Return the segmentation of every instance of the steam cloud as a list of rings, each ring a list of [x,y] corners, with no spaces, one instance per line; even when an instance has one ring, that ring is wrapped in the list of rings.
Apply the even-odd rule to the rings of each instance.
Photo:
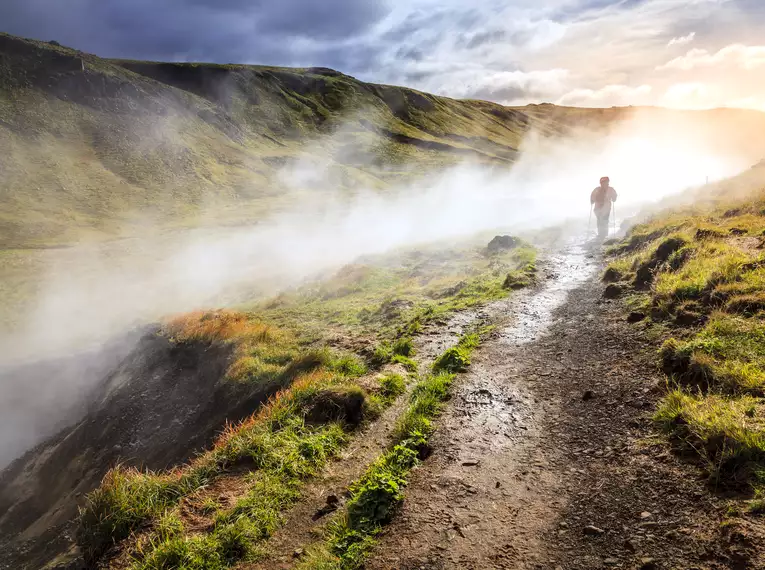
[[[528,136],[520,159],[511,170],[497,170],[467,162],[421,182],[384,193],[361,189],[351,196],[338,192],[317,191],[314,198],[250,227],[213,231],[199,230],[147,240],[133,239],[113,244],[76,248],[51,265],[38,294],[36,306],[23,326],[0,337],[0,367],[72,353],[124,333],[127,329],[174,313],[209,306],[217,307],[275,293],[315,274],[345,265],[362,255],[383,253],[394,248],[468,236],[486,230],[522,231],[557,224],[573,218],[587,220],[590,192],[602,175],[609,175],[620,196],[618,207],[623,211],[671,195],[691,186],[735,174],[750,165],[750,158],[724,155],[689,132],[683,137],[667,133],[637,116],[606,134],[581,133],[563,140]],[[99,374],[79,375],[76,383],[63,379],[54,389],[56,397],[41,404],[35,386],[3,379],[0,418],[16,410],[0,441],[0,466],[65,416]],[[298,182],[322,180],[327,173],[306,163],[291,167],[284,178]],[[16,436],[27,427],[24,442]],[[14,399],[4,397],[12,391]]]

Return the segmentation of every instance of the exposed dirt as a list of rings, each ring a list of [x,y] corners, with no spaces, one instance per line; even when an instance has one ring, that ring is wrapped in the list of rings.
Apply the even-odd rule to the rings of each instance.
[[[604,288],[595,275],[597,259],[571,247],[549,264],[554,275],[540,289],[487,307],[488,317],[501,326],[477,354],[469,372],[460,379],[454,400],[442,419],[433,443],[434,455],[413,475],[401,513],[382,535],[368,569],[510,568],[514,569],[671,568],[677,569],[764,568],[765,559],[756,547],[762,537],[760,527],[744,519],[723,524],[725,503],[706,489],[699,472],[670,455],[661,443],[649,439],[653,433],[649,417],[661,392],[662,380],[656,371],[653,345],[626,321],[623,308],[602,298]]]

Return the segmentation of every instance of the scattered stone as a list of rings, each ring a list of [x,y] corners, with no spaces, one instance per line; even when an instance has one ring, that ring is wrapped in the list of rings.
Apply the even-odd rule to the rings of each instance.
[[[477,466],[480,464],[480,460],[470,459],[462,462],[462,466],[470,467],[471,466]]]
[[[631,324],[637,323],[642,321],[646,319],[646,314],[641,312],[631,312],[627,318],[627,322]]]
[[[652,517],[652,513],[648,512],[649,511],[645,511],[640,514],[640,518],[644,520]]]
[[[592,400],[594,396],[594,392],[591,390],[586,390],[583,394],[582,399],[583,401],[587,401]]]
[[[615,299],[621,296],[623,292],[623,288],[620,285],[611,283],[607,286],[603,294],[604,298],[609,299]]]
[[[604,560],[604,564],[610,566],[615,566],[619,564],[619,560],[614,558],[607,558]]]
[[[294,550],[293,554],[293,558],[298,558],[302,557],[304,553],[304,549],[302,548],[298,548]]]
[[[499,489],[501,485],[500,481],[496,481],[495,488]]]
[[[608,268],[605,272],[603,276],[603,281],[606,283],[614,283],[620,281],[622,278],[622,274],[617,270],[613,268]]]
[[[658,564],[654,558],[646,557],[641,559],[640,564],[640,570],[655,570],[658,568]]]
[[[584,527],[583,531],[585,535],[590,536],[600,536],[605,534],[605,530],[599,528],[592,525],[587,525],[589,526]]]
[[[520,245],[520,241],[518,238],[511,236],[506,235],[502,236],[495,236],[490,242],[487,247],[488,253],[496,253],[502,251],[514,249]]]
[[[688,311],[679,311],[675,318],[675,324],[679,326],[687,327],[688,326],[693,326],[700,323],[702,319],[702,316],[696,313]]]
[[[637,552],[637,546],[634,540],[633,539],[629,539],[624,542],[624,548],[630,552],[634,553]]]
[[[334,506],[338,504],[339,503],[339,499],[336,495],[332,494],[327,496],[326,502],[328,506]]]

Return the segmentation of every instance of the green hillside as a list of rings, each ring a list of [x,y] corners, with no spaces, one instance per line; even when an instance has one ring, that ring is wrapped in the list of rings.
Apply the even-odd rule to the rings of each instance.
[[[62,47],[0,34],[0,168],[4,174],[0,183],[0,247],[49,245],[78,239],[89,233],[102,234],[139,228],[151,211],[152,220],[189,223],[199,211],[236,210],[235,217],[260,217],[264,208],[277,207],[287,188],[279,172],[299,160],[327,169],[322,178],[339,188],[369,187],[377,189],[411,174],[405,164],[414,158],[422,167],[438,167],[469,157],[484,163],[508,164],[513,160],[529,118],[522,112],[487,103],[454,101],[400,88],[366,84],[329,69],[284,69],[250,66],[149,63],[107,60]],[[335,133],[314,145],[318,136]],[[300,192],[300,185],[291,184],[290,191]]]
[[[261,218],[265,212],[291,203],[306,191],[368,188],[382,190],[396,183],[466,159],[507,169],[514,161],[524,135],[531,129],[545,136],[563,135],[578,126],[604,127],[631,117],[635,109],[578,109],[539,105],[516,109],[481,101],[459,101],[399,87],[368,84],[327,68],[293,69],[239,65],[163,63],[109,60],[56,45],[0,34],[0,225],[0,249],[55,246],[87,238],[134,235],[149,228],[196,225],[202,213],[206,223],[236,223]],[[765,114],[745,111],[724,111],[693,115],[705,127],[704,136],[720,137],[726,147],[752,145],[751,132],[765,133]],[[287,182],[282,174],[295,166],[316,168],[322,175]],[[662,125],[684,114],[673,111],[650,110]]]

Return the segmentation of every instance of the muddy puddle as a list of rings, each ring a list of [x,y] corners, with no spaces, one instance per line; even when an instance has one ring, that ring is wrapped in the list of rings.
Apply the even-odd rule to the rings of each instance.
[[[503,342],[518,346],[534,341],[545,332],[554,321],[554,313],[566,300],[568,293],[591,277],[598,264],[595,254],[583,244],[572,244],[563,250],[546,258],[543,271],[544,283],[537,289],[511,299],[514,318],[512,324],[502,329],[501,336]]]
[[[528,431],[533,428],[535,403],[532,397],[519,388],[516,380],[519,374],[529,375],[528,358],[532,356],[527,345],[543,337],[555,321],[557,309],[564,304],[569,293],[591,278],[598,266],[598,257],[585,245],[572,243],[565,248],[544,256],[540,271],[541,284],[535,288],[515,294],[509,298],[484,308],[476,319],[500,324],[495,338],[477,354],[469,372],[463,379],[456,393],[451,414],[460,427],[461,438],[450,441],[452,459],[461,461],[490,451],[495,452],[528,435]],[[538,380],[543,381],[551,375],[559,372],[560,363],[556,360],[542,362],[534,369]]]

